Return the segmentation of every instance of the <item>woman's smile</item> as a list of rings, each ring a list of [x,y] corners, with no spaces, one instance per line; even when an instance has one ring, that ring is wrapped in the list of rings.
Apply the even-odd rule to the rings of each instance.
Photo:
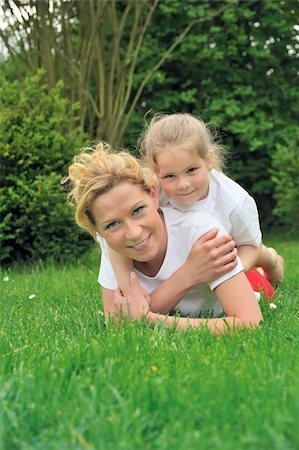
[[[141,241],[131,245],[128,245],[129,248],[134,248],[135,250],[142,251],[146,249],[148,247],[150,239],[150,236],[148,236],[148,237]]]

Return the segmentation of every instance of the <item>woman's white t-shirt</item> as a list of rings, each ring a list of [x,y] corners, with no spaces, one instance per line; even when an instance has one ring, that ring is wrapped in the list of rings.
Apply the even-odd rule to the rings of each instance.
[[[150,293],[171,276],[178,268],[184,264],[193,244],[202,236],[213,228],[218,228],[220,234],[226,234],[224,227],[212,216],[204,212],[191,211],[184,214],[174,208],[162,207],[161,209],[163,213],[167,230],[168,240],[167,249],[163,263],[158,273],[153,277],[149,277],[134,269],[142,286]],[[201,315],[208,311],[212,317],[217,317],[223,313],[222,308],[213,290],[219,285],[243,270],[243,266],[238,258],[238,263],[236,267],[228,273],[206,285],[197,285],[190,289],[183,299],[178,303],[175,309],[179,311],[182,316],[190,315],[192,317]],[[102,287],[113,290],[117,287],[117,283],[115,275],[109,259],[108,247],[104,239],[98,236],[97,239],[101,246],[102,252],[101,263],[98,281]]]

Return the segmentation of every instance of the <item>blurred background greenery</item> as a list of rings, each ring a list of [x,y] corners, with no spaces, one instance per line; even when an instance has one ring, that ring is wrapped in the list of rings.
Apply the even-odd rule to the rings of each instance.
[[[52,257],[59,259],[76,258],[92,245],[92,240],[75,226],[72,213],[66,203],[66,195],[59,183],[72,159],[82,146],[87,146],[102,138],[117,147],[126,147],[138,155],[137,141],[146,121],[158,112],[190,112],[210,123],[229,152],[228,173],[254,196],[258,205],[263,229],[278,226],[294,231],[299,219],[299,172],[297,112],[298,106],[298,2],[294,0],[247,0],[191,1],[169,0],[77,1],[3,0],[0,12],[1,17],[0,38],[0,120],[1,164],[0,209],[1,262],[6,265],[16,260],[31,260]]]

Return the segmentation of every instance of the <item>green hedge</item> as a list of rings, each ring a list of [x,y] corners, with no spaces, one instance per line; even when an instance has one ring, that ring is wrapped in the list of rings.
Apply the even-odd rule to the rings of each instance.
[[[67,168],[73,157],[86,142],[86,137],[80,128],[72,124],[73,116],[68,101],[61,96],[62,84],[58,83],[56,87],[49,92],[43,82],[43,72],[41,71],[34,76],[26,79],[23,84],[1,78],[0,93],[1,172],[0,199],[1,222],[0,226],[1,248],[1,262],[6,265],[16,260],[30,260],[51,257],[56,259],[73,258],[89,247],[92,241],[87,235],[82,233],[74,223],[73,214],[66,202],[66,194],[60,184],[60,179],[66,174]]]
[[[277,144],[275,153],[273,155],[273,164],[272,177],[275,187],[275,198],[277,202],[276,208],[274,210],[274,214],[279,222],[288,226],[290,230],[299,229],[299,157],[296,132],[294,130],[294,134],[289,138],[289,142],[284,145],[280,144]]]

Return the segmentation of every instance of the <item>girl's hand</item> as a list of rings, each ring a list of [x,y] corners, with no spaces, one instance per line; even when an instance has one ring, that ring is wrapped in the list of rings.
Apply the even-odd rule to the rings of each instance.
[[[218,278],[233,269],[237,264],[237,250],[234,242],[231,236],[227,235],[222,235],[218,236],[218,229],[213,229],[202,237],[195,243],[194,243],[185,263],[184,268],[186,275],[190,281],[190,285],[193,286],[197,284],[205,284]]]
[[[124,295],[122,293],[119,288],[115,290],[114,297],[114,308],[116,316],[120,318],[125,316],[131,320],[135,320],[141,317],[146,316],[149,310],[150,300],[150,295],[145,289],[140,286],[139,281],[135,273],[136,272],[131,272],[129,281],[130,285],[130,292]]]

